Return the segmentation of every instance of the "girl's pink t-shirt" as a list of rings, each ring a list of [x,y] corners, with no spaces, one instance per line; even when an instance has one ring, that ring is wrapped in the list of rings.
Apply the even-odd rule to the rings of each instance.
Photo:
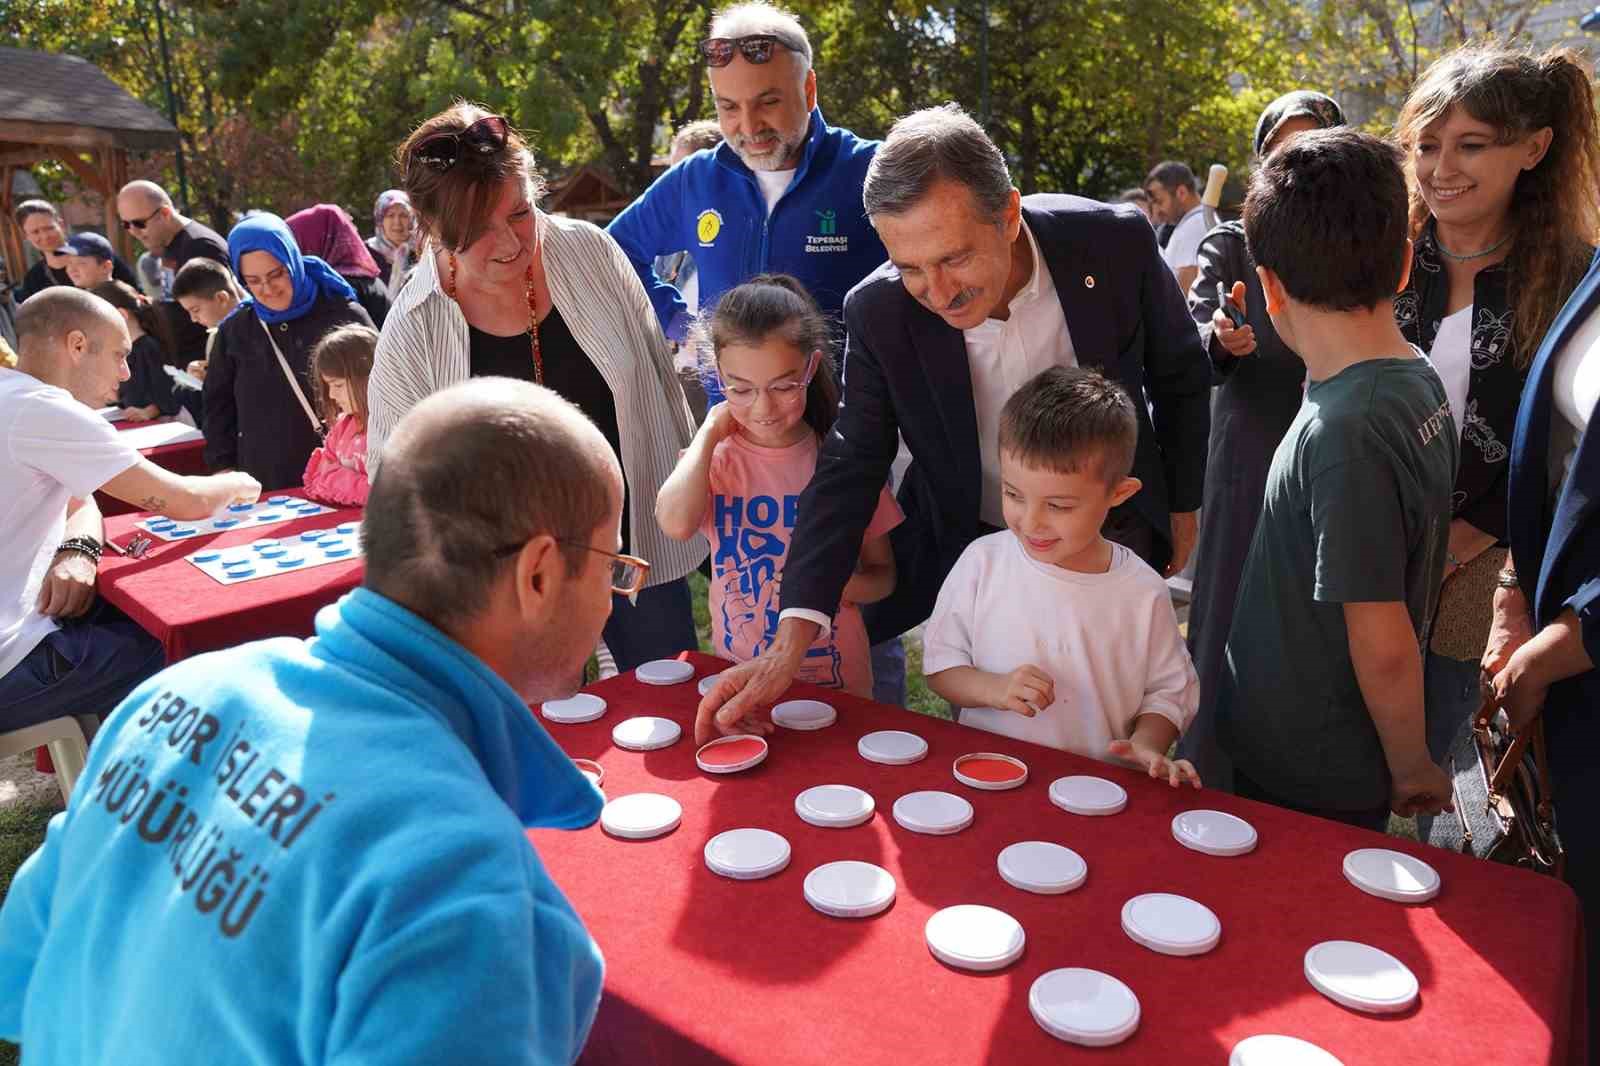
[[[719,443],[710,466],[710,501],[701,529],[711,544],[712,575],[709,591],[713,652],[736,662],[749,661],[765,649],[775,636],[780,608],[782,571],[796,522],[799,500],[814,471],[818,454],[817,437],[808,433],[800,442],[783,448],[762,447],[737,434]],[[870,650],[860,610],[855,604],[842,603],[829,632],[811,645],[798,680],[838,688],[869,699],[872,692]],[[866,540],[889,533],[904,517],[886,485],[865,535]]]

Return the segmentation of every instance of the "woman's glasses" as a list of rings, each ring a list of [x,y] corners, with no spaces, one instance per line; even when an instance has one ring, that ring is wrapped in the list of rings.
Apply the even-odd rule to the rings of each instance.
[[[800,377],[791,381],[760,387],[741,382],[729,384],[718,375],[724,396],[731,406],[742,409],[752,406],[762,391],[767,392],[778,405],[789,406],[803,400],[820,363],[821,350],[813,350]]]
[[[505,149],[510,129],[508,121],[503,116],[491,115],[478,120],[460,131],[438,133],[426,138],[412,148],[411,159],[439,172],[448,171],[465,156],[487,157]]]
[[[731,38],[715,37],[701,42],[700,49],[708,67],[719,68],[729,65],[736,51],[749,63],[758,65],[770,62],[776,45],[798,53],[802,50],[795,45],[773,34],[757,34]]]

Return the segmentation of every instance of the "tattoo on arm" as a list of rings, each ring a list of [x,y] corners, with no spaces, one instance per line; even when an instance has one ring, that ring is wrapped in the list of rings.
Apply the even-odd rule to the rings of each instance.
[[[143,507],[147,510],[156,511],[165,509],[167,502],[162,496],[150,495],[143,498],[140,502]]]

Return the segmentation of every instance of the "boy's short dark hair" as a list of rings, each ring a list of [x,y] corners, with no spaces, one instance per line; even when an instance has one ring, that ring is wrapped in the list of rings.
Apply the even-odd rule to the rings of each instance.
[[[208,299],[224,291],[235,291],[235,285],[229,268],[219,262],[201,257],[190,260],[178,271],[173,281],[171,290],[174,301],[186,297]]]
[[[1251,176],[1243,217],[1248,249],[1255,263],[1273,272],[1294,300],[1323,310],[1344,311],[1373,308],[1396,295],[1403,279],[1408,231],[1408,197],[1398,149],[1380,138],[1349,127],[1304,132],[1264,160]]]
[[[1095,371],[1081,368],[1051,367],[1023,384],[1009,399],[1002,410],[999,431],[999,449],[1027,465],[1064,473],[1089,472],[1113,486],[1131,473],[1138,443],[1138,422],[1132,400],[1121,387]]]

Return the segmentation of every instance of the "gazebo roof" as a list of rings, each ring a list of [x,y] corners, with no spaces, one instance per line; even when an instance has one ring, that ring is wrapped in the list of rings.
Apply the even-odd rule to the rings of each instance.
[[[134,150],[162,150],[177,147],[179,133],[166,118],[129,94],[91,63],[75,56],[0,47],[0,152],[22,146],[65,146],[83,148],[118,148]]]

